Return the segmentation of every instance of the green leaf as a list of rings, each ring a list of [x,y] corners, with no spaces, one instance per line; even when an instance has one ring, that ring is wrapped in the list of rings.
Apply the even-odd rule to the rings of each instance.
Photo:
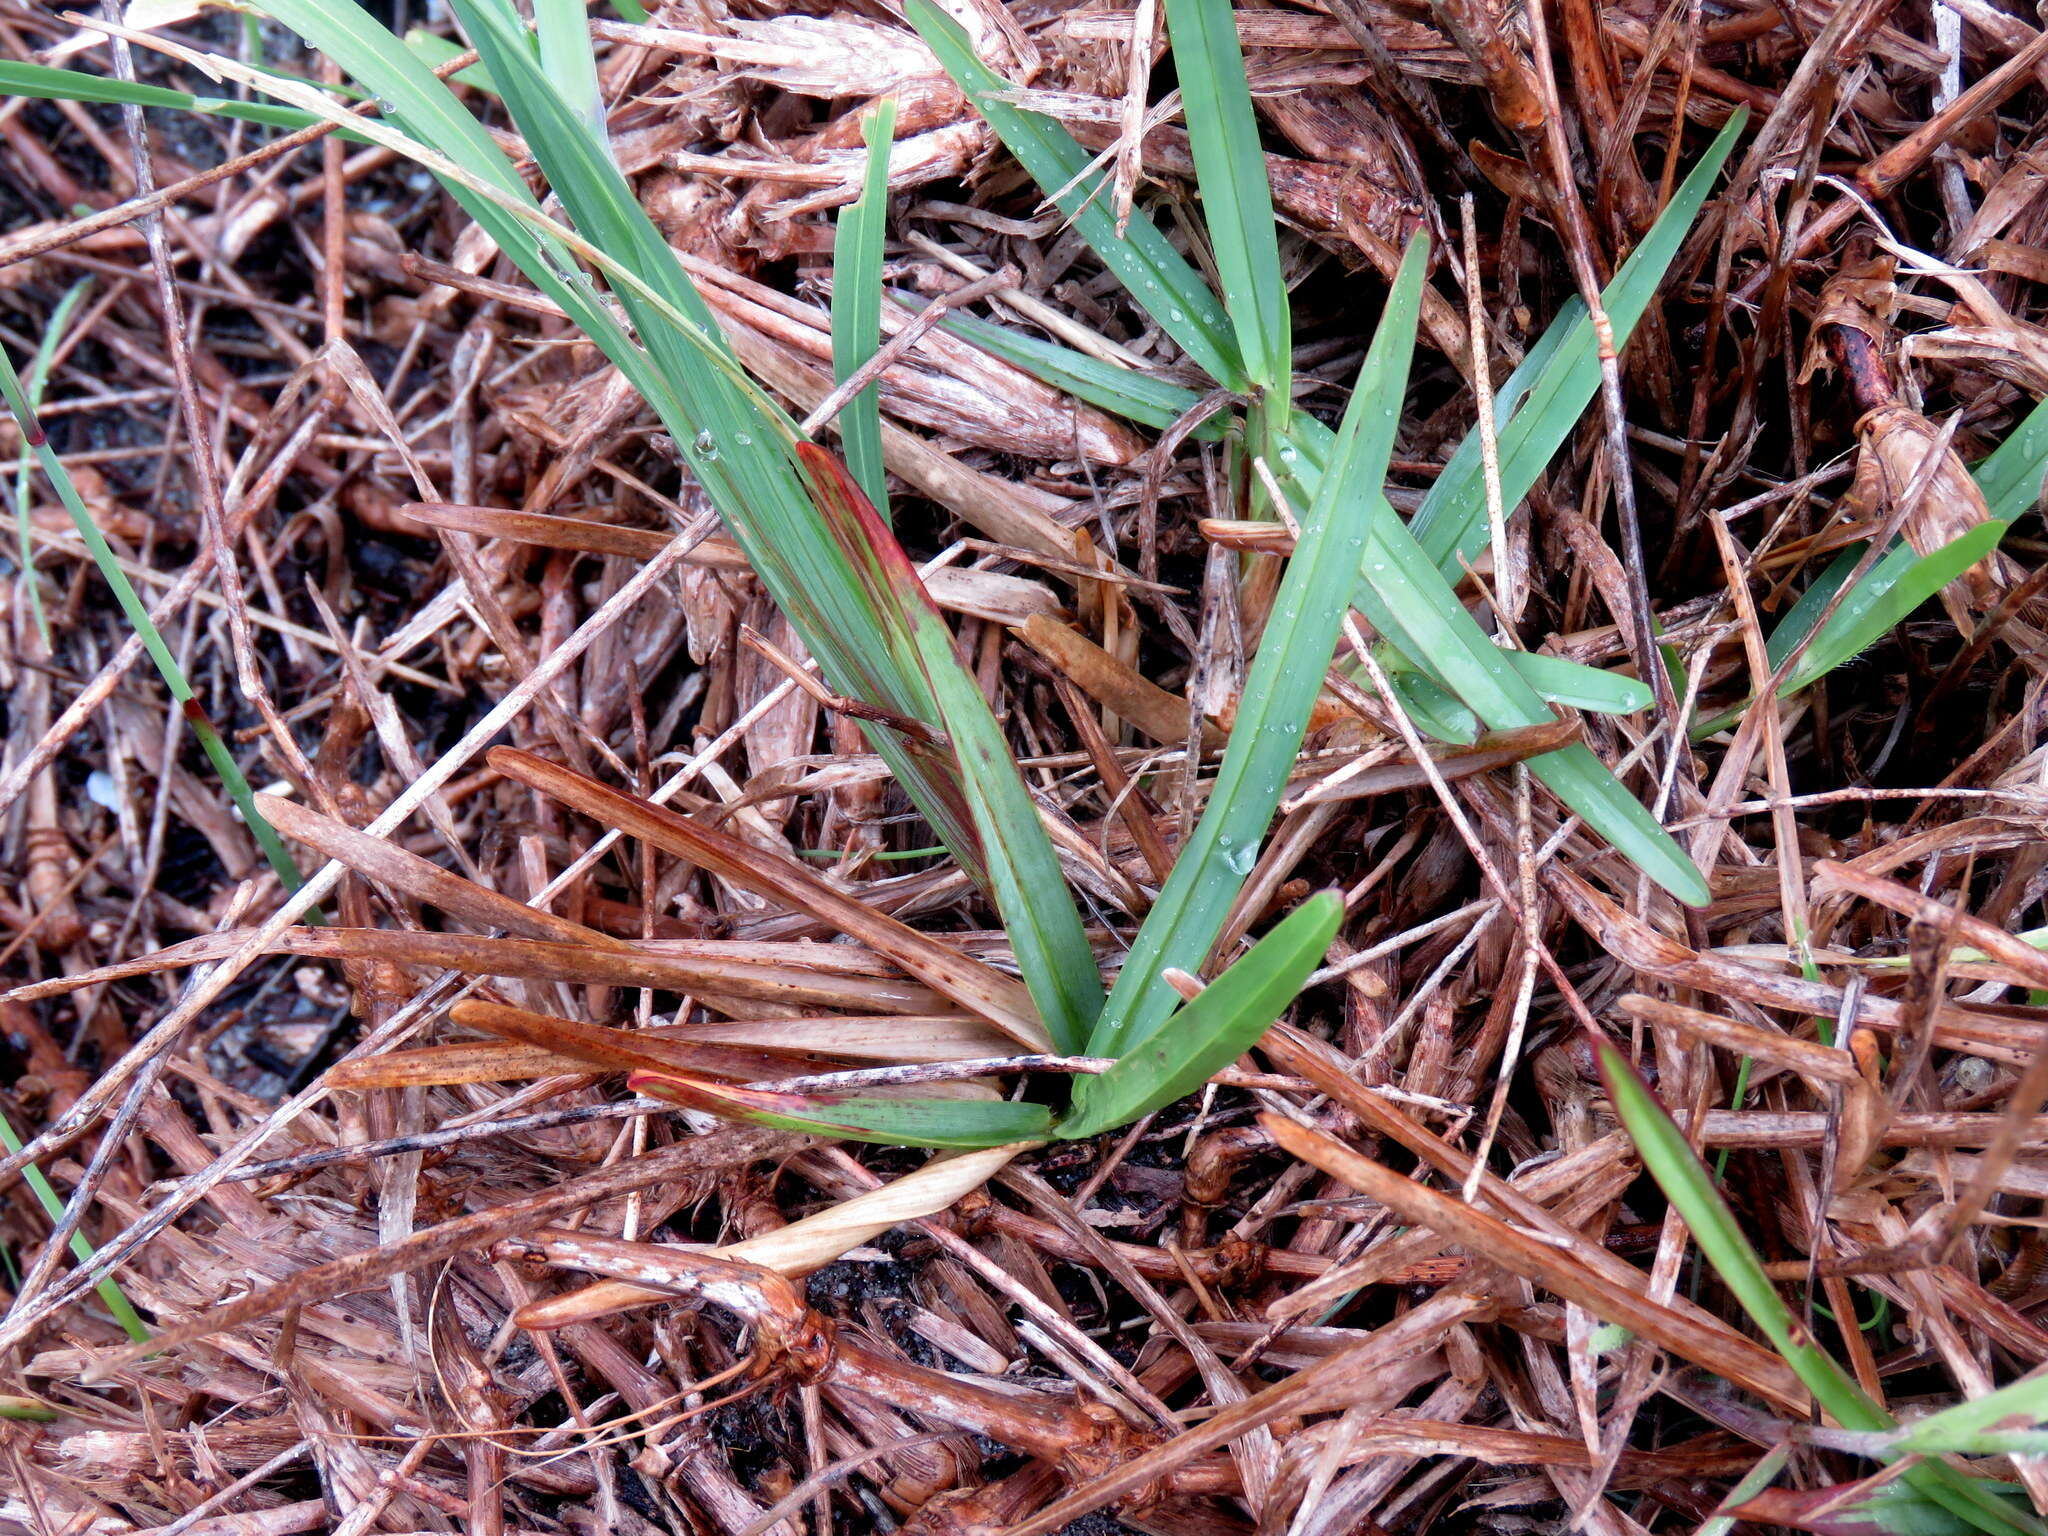
[[[940,322],[940,327],[1084,402],[1156,430],[1165,430],[1202,401],[1196,392],[1049,341],[1017,332],[970,315],[954,313]],[[1196,439],[1214,441],[1224,439],[1231,425],[1227,413],[1211,417],[1192,433]]]
[[[97,1283],[96,1292],[131,1340],[141,1342],[151,1337],[150,1331],[116,1281],[108,1276]],[[39,1167],[32,1163],[22,1169],[22,1179],[52,1222],[61,1219],[66,1206]],[[21,1152],[23,1144],[5,1115],[0,1113],[0,1147],[10,1154]],[[73,1231],[68,1246],[81,1264],[92,1259],[96,1250],[82,1232]]]
[[[1471,745],[1481,733],[1480,721],[1474,713],[1396,649],[1389,646],[1386,660],[1400,665],[1383,667],[1398,702],[1418,728],[1438,740],[1458,745]]]
[[[753,1089],[662,1074],[635,1072],[627,1077],[630,1088],[712,1114],[780,1129],[844,1139],[896,1145],[953,1148],[975,1148],[1046,1139],[1054,1130],[1051,1112],[1036,1103],[973,1099],[923,1099],[808,1095]]]
[[[1514,411],[1497,434],[1502,504],[1511,509],[1521,501],[1576,425],[1599,385],[1599,364],[1594,333],[1582,303],[1568,303],[1496,398],[1497,412]],[[1624,344],[1643,315],[1748,120],[1747,107],[1735,112],[1601,296],[1618,346]],[[1447,579],[1455,582],[1463,576],[1463,562],[1476,560],[1487,539],[1484,475],[1479,435],[1475,428],[1460,445],[1424,499],[1411,525],[1417,541]]]
[[[1553,718],[1543,700],[1480,628],[1383,495],[1378,495],[1364,562],[1364,582],[1357,604],[1380,633],[1439,680],[1493,730],[1544,724]],[[1699,870],[1636,798],[1581,744],[1530,758],[1528,768],[1595,831],[1675,897],[1693,906],[1706,905],[1712,894]]]
[[[609,133],[590,41],[586,0],[533,0],[538,61],[545,77],[566,108],[579,118],[594,142],[609,152]]]
[[[813,444],[800,450],[822,513],[853,564],[878,591],[877,610],[901,614],[908,648],[932,693],[939,721],[948,735],[994,897],[1022,977],[1057,1050],[1070,1054],[1080,1050],[1104,1001],[1099,970],[1056,854],[1006,739],[977,683],[959,662],[950,629],[922,586],[910,561],[839,461]]]
[[[2010,522],[2034,508],[2048,488],[2048,399],[2037,403],[1993,453],[1972,471],[1994,518]]]
[[[1648,709],[1655,699],[1649,686],[1635,678],[1573,662],[1569,659],[1519,650],[1502,652],[1509,664],[1544,701],[1603,713],[1626,714]]]
[[[1863,1431],[1892,1430],[1896,1422],[1813,1339],[1785,1304],[1704,1163],[1627,1059],[1604,1039],[1595,1042],[1602,1077],[1615,1111],[1637,1146],[1647,1170],[1682,1217],[1701,1250],[1736,1300],[1825,1410],[1845,1429]],[[1918,1493],[1987,1532],[2039,1531],[2043,1527],[2031,1516],[2006,1506],[1998,1496],[2007,1486],[1964,1475],[1941,1462],[1921,1462],[1903,1469],[1900,1478]]]
[[[1106,178],[1067,130],[1049,117],[1012,106],[1003,96],[1011,87],[977,58],[966,31],[928,0],[906,0],[903,12],[969,102],[1136,301],[1188,356],[1223,387],[1241,393],[1248,388],[1247,372],[1226,311],[1195,270],[1147,217],[1134,211],[1122,235],[1116,230],[1114,213],[1105,205]]]
[[[424,27],[415,26],[404,34],[404,45],[432,69],[445,64],[466,51],[461,45]],[[448,77],[453,83],[471,87],[495,98],[500,94],[486,66],[476,62]]]
[[[600,346],[656,410],[755,569],[797,628],[831,686],[909,720],[934,719],[937,707],[913,655],[902,646],[908,625],[874,609],[880,590],[864,583],[822,520],[797,461],[795,424],[742,372],[703,302],[597,137],[557,93],[539,63],[533,40],[502,0],[454,0],[458,19],[490,70],[529,149],[578,228],[574,236],[550,221],[491,137],[423,63],[356,5],[337,0],[269,0],[264,9],[292,27],[384,102],[395,129],[365,129],[429,167],[526,276]],[[989,881],[957,767],[946,755],[923,751],[890,728],[863,723],[870,741],[973,879]],[[632,327],[630,334],[577,261],[579,255],[602,269]],[[250,82],[285,95],[286,86],[257,77]]]
[[[5,347],[0,345],[0,396],[13,414],[24,443],[71,518],[75,531],[110,589],[126,621],[140,641],[260,849],[287,892],[299,888],[301,875],[286,846],[258,809],[245,775],[201,706],[182,669],[96,522],[92,519],[67,466],[51,447]]]
[[[1204,810],[1138,933],[1089,1043],[1091,1053],[1120,1056],[1150,1041],[1178,1000],[1161,972],[1168,966],[1200,972],[1243,881],[1252,869],[1330,663],[1365,539],[1368,509],[1383,482],[1405,394],[1419,308],[1427,247],[1419,235],[1411,241],[1359,376],[1329,463],[1287,566],[1248,676],[1225,754]]]
[[[1252,1047],[1287,1007],[1325,955],[1343,916],[1343,900],[1335,892],[1322,892],[1305,901],[1192,1000],[1173,1013],[1152,1037],[1124,1053],[1110,1070],[1076,1084],[1072,1109],[1056,1129],[1062,1138],[1080,1139],[1103,1133],[1187,1096]]]
[[[165,108],[226,117],[293,131],[310,126],[320,120],[304,111],[284,106],[197,95],[182,91],[30,63],[0,60],[0,94],[46,100],[70,100],[100,104]],[[369,142],[343,128],[342,133],[360,143]]]
[[[1267,171],[1231,0],[1166,0],[1165,10],[1199,190],[1223,295],[1250,383],[1271,397],[1274,430],[1285,426],[1292,369],[1288,288],[1282,267]]]
[[[867,154],[861,196],[840,213],[835,233],[831,299],[831,345],[835,383],[843,383],[874,356],[880,345],[882,278],[890,157],[898,108],[894,96],[879,100],[861,121]],[[878,381],[860,390],[840,411],[838,428],[850,471],[872,505],[887,518],[888,503],[883,458]]]
[[[21,583],[27,594],[33,619],[46,649],[52,648],[52,637],[34,570],[30,507],[32,450],[25,439],[20,451],[15,482],[15,503]],[[43,330],[23,382],[23,396],[31,413],[40,409],[51,363],[76,311],[90,287],[91,277],[79,278],[60,299]]]
[[[1832,616],[1780,686],[1779,697],[1790,698],[1874,645],[1925,603],[1991,553],[2011,526],[2005,522],[1986,522],[1923,557],[1902,541],[1877,561]],[[1801,596],[1768,637],[1765,654],[1774,669],[1812,629],[1830,601],[1855,570],[1868,546],[1859,542],[1843,550]],[[1697,740],[1733,725],[1748,706],[1747,702],[1694,724],[1690,733]]]

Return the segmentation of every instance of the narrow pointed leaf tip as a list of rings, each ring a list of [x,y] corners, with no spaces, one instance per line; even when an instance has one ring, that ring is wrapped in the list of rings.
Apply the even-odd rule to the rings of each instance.
[[[1062,1138],[1078,1139],[1099,1134],[1150,1113],[1192,1093],[1257,1043],[1292,1001],[1326,953],[1345,912],[1337,892],[1322,892],[1308,899],[1209,986],[1169,1018],[1160,1029],[1099,1076],[1077,1084],[1073,1109],[1057,1129]]]
[[[636,1072],[627,1077],[630,1089],[718,1116],[806,1134],[886,1144],[951,1148],[979,1148],[1043,1139],[1052,1131],[1051,1113],[1044,1105],[994,1100],[935,1100],[814,1096],[732,1086],[662,1073]]]

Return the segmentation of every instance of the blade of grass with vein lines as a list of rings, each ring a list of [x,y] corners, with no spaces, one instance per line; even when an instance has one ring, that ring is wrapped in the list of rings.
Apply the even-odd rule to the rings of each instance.
[[[828,565],[866,609],[859,631],[823,637],[841,650],[883,641],[894,664],[889,680],[911,718],[939,724],[955,743],[952,760],[907,745],[901,756],[926,768],[928,778],[943,784],[955,822],[979,843],[979,865],[1011,935],[1020,968],[1054,1040],[1078,1041],[1100,1002],[1099,975],[1050,843],[988,706],[955,657],[950,634],[892,534],[830,455],[810,444],[793,444],[809,505],[808,519],[783,519],[773,538],[745,539],[737,518],[732,525],[751,558],[785,559],[792,543],[810,545],[814,564]],[[480,54],[493,65],[508,103],[556,192],[588,234],[602,227],[606,249],[642,251],[642,275],[670,286],[674,302],[703,303],[602,146],[560,119],[562,106],[506,17],[483,0],[454,0]],[[802,624],[809,593],[800,582],[777,588],[770,587],[810,643],[817,625]],[[767,459],[747,432],[737,429],[725,458],[736,463]],[[621,295],[644,337],[651,332],[629,295]],[[877,156],[886,179],[886,152]]]
[[[1379,494],[1356,601],[1376,629],[1431,673],[1493,730],[1548,723],[1552,717],[1542,699],[1480,628],[1384,496]],[[1669,892],[1691,906],[1705,906],[1712,894],[1699,870],[1644,807],[1585,746],[1577,745],[1530,758],[1528,768],[1596,832]]]
[[[551,89],[531,38],[500,5],[464,0],[457,11],[553,186],[579,227],[578,241],[551,223],[488,133],[412,53],[357,5],[314,0],[269,0],[265,7],[373,92],[401,133],[367,130],[428,167],[525,274],[614,361],[655,409],[763,579],[791,617],[834,688],[913,720],[932,717],[931,697],[876,639],[884,625],[824,530],[795,462],[795,425],[742,375],[698,295],[593,134]],[[974,879],[987,880],[964,794],[947,762],[915,758],[896,732],[864,726],[872,743]],[[635,330],[629,333],[574,259],[578,252],[602,267]]]
[[[26,590],[34,623],[46,651],[52,647],[52,638],[33,564],[30,507],[32,453],[25,439],[19,457],[14,488],[21,584]],[[48,320],[24,380],[23,393],[31,412],[40,409],[51,363],[91,282],[89,277],[79,279],[63,294]]]
[[[1628,1060],[1606,1040],[1594,1041],[1609,1099],[1641,1154],[1644,1165],[1682,1217],[1700,1249],[1744,1310],[1830,1416],[1846,1430],[1891,1431],[1897,1424],[1813,1338],[1787,1307],[1703,1162]],[[1901,1470],[1901,1481],[1981,1531],[2001,1533],[2042,1532],[2042,1522],[2000,1500],[2008,1485],[1968,1476],[1940,1461],[1922,1461]]]
[[[1792,697],[1873,645],[1995,549],[2011,524],[1989,521],[1922,557],[1903,541],[1878,560],[1844,600],[1799,659],[1778,690],[1780,699]],[[1867,546],[1859,543],[1843,551],[1801,596],[1767,640],[1766,655],[1774,667],[1810,632],[1821,613],[1861,560]],[[1692,725],[1691,733],[1696,740],[1730,727],[1748,706],[1747,702]]]
[[[1232,321],[1247,379],[1262,395],[1270,431],[1284,430],[1288,414],[1291,365],[1289,294],[1279,255],[1278,227],[1231,0],[1166,0],[1165,11],[1203,210],[1226,309]]]
[[[1788,675],[1780,695],[1795,693],[1861,653],[1994,550],[2010,524],[1989,521],[1921,557],[1903,542],[1877,562],[1836,610]],[[1767,642],[1767,655],[1774,666],[1789,654],[1860,560],[1866,546],[1859,545],[1845,551],[1801,598]]]
[[[141,1342],[151,1337],[150,1331],[117,1283],[111,1277],[99,1280],[96,1290],[114,1318],[133,1341]],[[31,1164],[22,1169],[22,1178],[52,1221],[61,1220],[66,1206],[39,1167]],[[20,1152],[22,1144],[8,1119],[0,1114],[0,1147],[10,1154]],[[96,1249],[81,1232],[72,1232],[69,1245],[74,1256],[82,1262],[91,1259]]]
[[[874,355],[880,344],[882,277],[890,156],[898,108],[894,96],[882,98],[863,116],[862,127],[867,156],[861,196],[840,213],[835,231],[831,296],[831,348],[835,383],[843,383]],[[837,420],[848,468],[873,507],[887,520],[888,508],[882,452],[879,382],[867,385],[844,405]]]
[[[1226,311],[1199,274],[1142,212],[1134,211],[1121,235],[1105,199],[1106,177],[1064,127],[1048,117],[1013,106],[1003,97],[1011,85],[980,61],[964,28],[927,0],[906,0],[903,13],[971,104],[1136,301],[1196,364],[1227,389],[1244,392],[1248,374]]]
[[[1088,403],[1158,431],[1166,429],[1201,402],[1201,396],[1185,388],[1044,339],[1017,332],[970,315],[952,313],[939,323],[942,328],[1051,385]],[[1199,440],[1221,440],[1230,429],[1227,415],[1211,417],[1192,433]]]
[[[1099,971],[1052,846],[1010,748],[979,687],[957,659],[952,632],[922,586],[915,569],[842,464],[823,449],[807,444],[799,450],[826,523],[844,547],[848,562],[896,599],[887,607],[904,617],[906,641],[930,683],[986,852],[993,893],[1019,967],[1056,1049],[1070,1054],[1082,1049],[1104,1000]]]
[[[1972,471],[1993,517],[2010,522],[2032,509],[2048,490],[2048,400],[2042,400],[2017,424],[1995,451]]]
[[[919,667],[903,645],[907,616],[885,610],[893,595],[855,570],[823,521],[796,458],[796,431],[785,415],[723,367],[706,367],[699,338],[667,323],[663,309],[629,286],[614,286],[672,406],[663,412],[687,458],[727,520],[728,527],[835,687],[912,720],[936,724],[937,707]],[[583,236],[634,272],[661,299],[724,349],[709,310],[599,141],[553,91],[530,39],[507,8],[487,0],[453,0],[457,17],[493,75],[537,162]],[[943,755],[920,752],[892,730],[863,722],[866,732],[946,843],[979,882],[988,884],[989,873],[960,777]]]
[[[251,786],[207,714],[101,530],[92,519],[67,467],[51,447],[4,345],[0,347],[0,396],[13,414],[24,444],[72,519],[76,531],[133,629],[270,866],[288,891],[298,889],[302,876],[284,843],[257,808]]]
[[[70,100],[98,104],[156,107],[231,118],[290,131],[304,129],[320,119],[293,107],[192,94],[187,92],[48,66],[12,61],[0,61],[0,95],[47,100]],[[345,128],[343,134],[359,143],[368,142]]]
[[[1084,1139],[1133,1121],[1189,1094],[1253,1046],[1292,1001],[1326,953],[1345,912],[1340,893],[1322,891],[1295,909],[1198,995],[1172,1014],[1150,1039],[1122,1053],[1114,1067],[1096,1077],[1082,1079],[1074,1088],[1072,1109],[1059,1123],[1058,1134],[1064,1139]]]
[[[627,1083],[631,1089],[719,1116],[802,1133],[887,1144],[956,1148],[981,1148],[1045,1139],[1053,1133],[1053,1117],[1045,1106],[1029,1102],[861,1097],[833,1098],[730,1086],[663,1074],[631,1073]]]
[[[608,146],[608,131],[589,34],[586,0],[534,0],[533,12],[538,58],[542,71],[564,105],[577,116],[595,141]]]
[[[2048,475],[2048,400],[2037,404],[1991,455],[1972,471],[1994,518],[1922,557],[1902,540],[1876,562],[1816,636],[1780,689],[1780,698],[1794,695],[1871,646],[1994,549],[2015,520],[2040,501]],[[1807,589],[1770,635],[1766,652],[1774,666],[1803,639],[1861,560],[1867,546],[1859,543],[1843,551]],[[1709,735],[1737,720],[1746,704],[1693,726],[1694,737]]]
[[[1404,398],[1420,303],[1426,247],[1419,234],[1410,244],[1363,365],[1334,447],[1287,566],[1241,696],[1228,747],[1203,812],[1137,935],[1089,1045],[1093,1054],[1120,1056],[1150,1041],[1174,1007],[1178,996],[1161,975],[1166,966],[1197,972],[1204,966],[1243,879],[1251,872],[1332,657],[1365,540],[1371,499],[1380,495]]]
[[[1575,301],[1561,313],[1497,397],[1496,410],[1514,409],[1498,433],[1499,471],[1503,504],[1511,508],[1520,501],[1569,435],[1599,387],[1599,363],[1593,331],[1583,306]],[[1649,304],[1748,120],[1747,107],[1734,113],[1601,295],[1618,346],[1625,342]],[[1465,438],[1423,500],[1411,524],[1417,541],[1446,577],[1456,582],[1463,574],[1462,560],[1476,559],[1487,538],[1482,455],[1476,429]]]

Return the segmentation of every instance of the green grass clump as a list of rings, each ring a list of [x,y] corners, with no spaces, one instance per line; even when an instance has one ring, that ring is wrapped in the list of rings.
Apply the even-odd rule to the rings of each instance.
[[[1013,105],[958,26],[926,0],[907,0],[908,18],[967,96],[1135,301],[1240,407],[1210,427],[1263,513],[1297,517],[1301,544],[1283,575],[1212,792],[1108,995],[1040,815],[998,724],[887,526],[878,408],[872,386],[850,400],[837,423],[852,473],[816,448],[736,360],[711,313],[611,158],[581,0],[536,0],[530,24],[509,0],[450,0],[456,21],[561,209],[546,212],[512,162],[422,55],[349,0],[264,0],[259,8],[336,61],[378,114],[355,116],[305,81],[210,54],[197,63],[284,105],[240,114],[282,127],[326,119],[425,165],[533,284],[593,340],[645,396],[832,687],[877,709],[861,728],[946,846],[996,904],[1031,996],[1057,1049],[1118,1058],[1114,1069],[1079,1084],[1068,1116],[1039,1123],[1024,1106],[899,1100],[801,1105],[794,1119],[841,1134],[954,1146],[1102,1131],[1171,1101],[1255,1042],[1315,967],[1342,915],[1334,896],[1311,898],[1187,1003],[1168,974],[1204,970],[1263,844],[1346,616],[1355,605],[1373,622],[1405,702],[1446,734],[1545,722],[1555,699],[1595,708],[1643,708],[1642,684],[1557,660],[1510,657],[1481,631],[1454,591],[1486,528],[1476,434],[1451,459],[1411,526],[1383,495],[1413,349],[1427,261],[1422,241],[1411,242],[1338,430],[1294,409],[1289,300],[1256,117],[1228,0],[1166,0],[1219,292],[1140,210],[1119,230],[1092,159],[1057,122]],[[1499,394],[1504,496],[1517,501],[1577,424],[1599,377],[1584,309],[1567,309]],[[1705,880],[1638,800],[1583,746],[1535,757],[1529,766],[1590,827],[1680,900],[1704,903]],[[888,107],[868,122],[870,161],[862,195],[840,221],[834,306],[834,374],[848,379],[878,343]],[[956,316],[954,326],[1082,396],[1162,426],[1193,396]],[[1688,177],[1604,296],[1619,338],[1641,317],[1742,128],[1739,113]],[[124,101],[140,88],[53,71],[0,78],[17,92]],[[228,103],[172,93],[154,104],[227,112]]]

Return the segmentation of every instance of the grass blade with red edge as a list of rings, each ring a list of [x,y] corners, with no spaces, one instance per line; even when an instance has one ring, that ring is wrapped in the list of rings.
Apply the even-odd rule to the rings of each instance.
[[[1056,1049],[1069,1054],[1081,1051],[1105,998],[1097,965],[1050,839],[987,699],[957,658],[952,634],[903,551],[841,461],[825,450],[806,443],[798,451],[827,527],[835,534],[850,565],[875,586],[875,608],[903,618],[908,645],[933,694],[973,825],[981,838],[982,862],[1024,981]]]

